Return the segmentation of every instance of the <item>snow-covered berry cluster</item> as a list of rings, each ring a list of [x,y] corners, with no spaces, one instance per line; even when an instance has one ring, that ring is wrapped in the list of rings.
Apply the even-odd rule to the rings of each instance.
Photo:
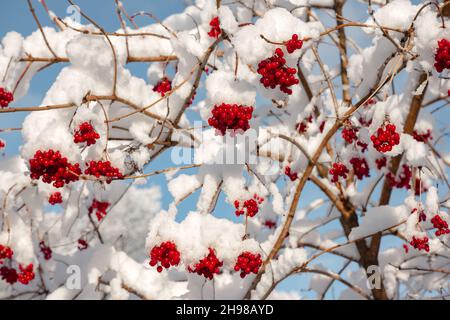
[[[254,217],[259,211],[259,206],[264,200],[265,199],[261,197],[256,194],[255,194],[252,199],[245,200],[244,202],[237,200],[234,201],[234,205],[236,209],[235,213],[237,217],[244,214],[249,217]]]
[[[207,279],[212,280],[215,274],[219,274],[220,269],[223,265],[223,261],[220,261],[217,257],[214,249],[209,247],[209,251],[208,255],[195,264],[193,268],[188,267],[188,271],[192,273],[196,273],[201,276],[203,276]]]
[[[10,284],[14,284],[18,281],[23,284],[26,285],[34,279],[35,275],[33,269],[33,264],[29,264],[29,265],[25,267],[21,264],[18,264],[19,272],[15,268],[11,266],[14,253],[10,247],[0,244],[0,265],[3,265],[0,269],[0,275],[1,279]],[[9,266],[3,264],[5,259],[10,260]]]
[[[96,142],[100,137],[100,135],[96,132],[94,128],[90,122],[82,122],[74,132],[74,142],[77,143],[86,143],[88,147],[89,146],[95,144]]]
[[[166,77],[164,77],[154,86],[153,90],[154,92],[158,92],[162,97],[164,97],[166,93],[172,90],[172,84],[170,80]]]
[[[290,87],[299,83],[299,80],[294,76],[297,72],[296,68],[291,68],[286,66],[286,62],[283,51],[279,48],[277,48],[273,56],[266,59],[262,61],[258,64],[258,68],[257,72],[263,77],[259,80],[265,86],[263,87],[274,89],[279,86],[280,90],[288,95],[292,94],[292,90]]]
[[[410,245],[416,249],[420,251],[420,250],[424,250],[427,252],[429,252],[430,248],[429,247],[429,241],[428,237],[419,238],[414,236],[410,242]]]
[[[384,153],[392,150],[394,146],[398,145],[400,142],[400,135],[396,131],[396,125],[388,123],[383,126],[377,129],[376,134],[371,135],[371,140],[375,149],[380,152]]]
[[[342,163],[333,163],[332,167],[329,171],[330,174],[333,175],[333,176],[331,180],[334,184],[335,183],[339,181],[339,177],[346,179],[349,172],[348,168]]]
[[[302,120],[301,122],[297,123],[296,127],[297,131],[301,134],[306,133],[306,132],[308,128],[309,124],[313,122],[313,116],[311,115]]]
[[[9,106],[9,105],[14,99],[13,94],[5,89],[5,88],[0,87],[0,106],[1,108],[5,108]]]
[[[376,165],[378,170],[380,170],[384,167],[386,167],[387,163],[387,159],[386,157],[382,157],[377,159],[376,158],[375,163]]]
[[[50,260],[52,256],[52,252],[51,248],[46,245],[44,241],[41,241],[39,244],[40,251],[41,251],[44,256],[45,261],[46,260]]]
[[[355,127],[351,125],[348,125],[344,127],[342,131],[342,137],[348,144],[352,144],[353,142],[357,140],[357,136],[358,128]]]
[[[106,177],[106,181],[108,184],[111,183],[114,178],[118,179],[122,179],[123,175],[118,168],[113,167],[110,161],[95,161],[93,160],[85,164],[87,167],[84,172],[85,174],[94,176],[97,178],[102,177]]]
[[[31,176],[32,179],[38,179],[42,178],[42,181],[49,184],[53,182],[53,187],[60,188],[71,182],[79,180],[79,175],[82,173],[78,163],[72,164],[66,159],[68,158],[62,156],[60,152],[50,149],[46,151],[38,150],[29,161]]]
[[[286,49],[288,53],[293,53],[295,50],[300,49],[301,49],[303,45],[303,41],[300,39],[299,38],[297,34],[293,34],[290,40],[289,40],[285,43]]]
[[[176,244],[170,241],[167,241],[162,243],[158,246],[153,247],[150,252],[150,260],[149,264],[153,267],[157,265],[157,271],[162,272],[164,267],[166,270],[172,266],[177,266],[180,262],[180,253],[177,249]]]
[[[63,202],[61,193],[59,192],[55,192],[51,194],[48,200],[49,204],[54,205],[58,204]]]
[[[402,166],[402,170],[399,175],[398,173],[398,178],[395,177],[392,172],[389,172],[386,176],[391,186],[391,187],[400,188],[410,189],[411,185],[410,184],[412,176],[412,172],[409,166],[405,164],[403,164]]]
[[[13,251],[10,247],[0,244],[0,264],[2,264],[4,262],[1,260],[6,259],[11,259],[13,255]]]
[[[252,106],[245,106],[234,104],[229,104],[223,103],[219,105],[215,105],[211,112],[212,116],[208,120],[208,124],[216,129],[224,136],[227,130],[240,131],[244,131],[244,132],[250,128],[249,121],[252,118],[253,108]]]
[[[208,34],[211,38],[218,38],[222,32],[221,28],[220,27],[220,22],[219,17],[213,17],[209,24],[211,28]]]
[[[413,131],[413,138],[417,141],[426,143],[431,140],[433,139],[431,130],[429,129],[425,132],[419,132],[416,130]]]
[[[435,53],[435,63],[434,65],[437,71],[437,72],[441,72],[445,69],[450,69],[450,41],[445,38],[438,41],[438,47]]]
[[[97,199],[93,199],[93,201],[91,205],[88,209],[88,213],[91,214],[95,211],[96,216],[98,221],[100,221],[107,215],[107,211],[105,211],[109,208],[110,204],[111,203],[104,201],[106,202],[95,200]]]
[[[365,158],[352,157],[354,158],[350,159],[350,163],[352,164],[354,174],[356,175],[359,180],[361,180],[365,177],[370,177],[369,168],[369,167]]]
[[[78,250],[82,251],[88,248],[88,244],[86,240],[82,239],[79,239],[77,243],[77,246]]]
[[[435,235],[438,236],[444,235],[446,234],[450,234],[450,230],[446,221],[441,218],[441,216],[436,214],[431,220],[431,224],[432,223],[434,228],[439,229],[435,231]]]
[[[291,167],[290,166],[286,166],[285,169],[285,175],[289,177],[291,181],[294,181],[298,179],[298,175],[297,172],[292,171]]]
[[[248,274],[252,273],[257,274],[262,264],[262,261],[261,256],[259,253],[255,254],[247,251],[239,255],[239,256],[233,269],[237,272],[241,271],[240,272],[240,276],[241,278],[245,278]]]

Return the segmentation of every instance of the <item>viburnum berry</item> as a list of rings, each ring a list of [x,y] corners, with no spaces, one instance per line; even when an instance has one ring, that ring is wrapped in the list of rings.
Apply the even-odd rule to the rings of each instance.
[[[86,240],[82,239],[80,239],[78,240],[78,244],[77,246],[80,251],[82,251],[88,248],[88,244]]]
[[[153,267],[157,265],[157,271],[162,273],[163,267],[166,269],[170,268],[170,266],[177,266],[180,262],[180,253],[177,249],[176,244],[170,241],[162,243],[158,246],[153,247],[150,252],[150,260],[149,264]]]
[[[51,248],[46,245],[44,241],[42,241],[39,243],[40,251],[43,253],[45,261],[46,260],[50,260],[52,256],[52,252]]]
[[[348,168],[342,163],[333,163],[332,167],[329,171],[330,174],[333,175],[333,176],[331,180],[334,184],[335,183],[339,181],[339,177],[346,179],[349,172]]]
[[[5,141],[1,139],[0,140],[0,150],[4,148],[6,145]]]
[[[376,165],[378,170],[380,170],[387,165],[387,159],[386,157],[382,157],[380,158],[375,160]]]
[[[359,158],[355,157],[350,160],[350,162],[353,167],[353,171],[359,180],[361,180],[365,177],[370,177],[369,167],[365,158]]]
[[[436,229],[435,235],[438,236],[448,234],[450,234],[450,230],[446,221],[441,218],[441,216],[436,214],[431,220],[432,225],[433,223],[433,228],[439,229],[437,231]]]
[[[5,89],[5,88],[0,87],[0,106],[1,108],[5,108],[9,106],[9,105],[14,99],[13,94]]]
[[[303,120],[301,122],[297,123],[296,127],[297,131],[301,134],[306,132],[308,128],[308,124],[313,122],[313,116],[311,115],[309,116]]]
[[[409,247],[405,244],[403,244],[403,247],[405,251],[405,253],[408,253],[409,251]]]
[[[319,127],[319,132],[322,133],[323,133],[324,128],[326,123],[325,121],[322,121]]]
[[[363,153],[367,151],[368,145],[368,144],[363,142],[359,140],[358,140],[356,144],[358,146],[361,148],[361,152]]]
[[[38,179],[42,177],[42,181],[49,184],[53,182],[53,187],[60,188],[71,182],[79,180],[79,175],[82,173],[78,163],[72,164],[68,161],[66,157],[62,157],[61,152],[50,149],[51,150],[43,151],[37,150],[33,158],[29,160],[31,176],[32,179]]]
[[[105,217],[107,213],[106,211],[110,205],[110,203],[108,202],[104,202],[94,199],[91,205],[88,210],[88,213],[91,214],[95,211],[96,216],[98,220],[99,221],[100,221]]]
[[[206,279],[212,280],[214,276],[214,274],[219,274],[220,270],[220,267],[224,266],[223,265],[223,261],[220,261],[216,256],[214,249],[210,248],[209,249],[209,254],[198,262],[199,263],[195,264],[194,268],[188,267],[188,271],[192,273],[196,273],[201,276],[203,275]]]
[[[13,251],[9,246],[5,246],[0,244],[0,264],[1,264],[3,259],[11,259],[13,255]]]
[[[279,48],[277,48],[273,56],[262,61],[258,64],[258,68],[257,72],[263,77],[259,81],[267,88],[275,89],[278,85],[281,91],[289,95],[293,94],[292,93],[292,89],[288,88],[299,83],[299,80],[294,77],[297,72],[295,68],[286,67],[286,62],[283,51]]]
[[[418,212],[418,222],[426,221],[426,217],[427,219],[425,212],[422,208],[415,208],[411,211],[411,215],[412,214],[416,212]]]
[[[293,34],[290,40],[289,40],[285,43],[286,49],[288,52],[289,53],[293,53],[295,50],[300,49],[301,49],[303,45],[303,41],[300,39],[299,39],[297,34]]]
[[[290,166],[286,166],[285,169],[285,174],[289,177],[291,181],[294,181],[298,179],[298,174],[295,172],[291,171],[291,170]]]
[[[413,138],[417,141],[427,143],[428,141],[433,139],[431,134],[431,130],[429,129],[424,133],[420,133],[416,130],[413,131]]]
[[[215,17],[210,21],[209,25],[211,26],[210,32],[209,30],[208,35],[212,38],[218,38],[222,32],[222,31],[220,27],[220,22],[219,17]]]
[[[111,183],[114,178],[121,179],[123,178],[123,176],[119,169],[112,166],[110,161],[93,161],[93,160],[87,163],[86,162],[87,169],[83,172],[86,174],[95,176],[97,178],[102,177],[106,177],[106,181],[108,184]]]
[[[414,247],[416,249],[420,251],[420,250],[424,250],[428,252],[430,250],[428,241],[429,241],[428,237],[425,236],[424,238],[418,238],[414,236],[410,242],[410,245]]]
[[[75,131],[74,134],[74,142],[77,143],[86,143],[88,147],[89,146],[95,144],[96,142],[100,137],[100,135],[96,132],[94,128],[90,122],[82,122]]]
[[[437,71],[437,72],[441,72],[445,69],[450,69],[450,41],[446,39],[442,39],[438,41],[438,47],[435,53],[435,63],[434,65]]]
[[[63,202],[61,193],[59,192],[55,192],[51,194],[48,200],[48,202],[52,205],[58,204]]]
[[[7,283],[12,284],[16,283],[18,279],[18,275],[16,270],[14,268],[6,267],[8,266],[4,266],[0,268],[0,274],[1,278],[7,282]]]
[[[252,117],[253,107],[249,106],[245,106],[234,104],[227,104],[223,103],[219,105],[215,105],[211,112],[212,116],[208,120],[209,125],[215,128],[224,136],[227,130],[234,130],[232,131],[240,130],[244,131],[244,132],[250,128],[249,121]]]
[[[428,191],[428,188],[425,187],[422,182],[419,178],[416,178],[415,181],[414,186],[415,190],[415,195],[418,196],[422,193],[424,193]]]
[[[235,200],[234,203],[236,209],[235,213],[237,217],[238,216],[246,214],[246,216],[253,217],[259,212],[259,204],[261,204],[264,200],[265,199],[261,197],[256,194],[255,194],[252,199],[245,200],[241,206],[241,203],[237,200]]]
[[[171,81],[166,77],[164,77],[154,86],[153,91],[156,92],[160,93],[161,96],[164,97],[166,93],[172,90],[172,88]]]
[[[242,253],[241,253],[237,259],[234,269],[237,273],[238,272],[240,271],[240,276],[241,278],[245,278],[248,274],[252,273],[257,274],[262,264],[262,261],[261,256],[259,253],[255,254],[247,251]]]
[[[30,282],[35,278],[35,275],[33,269],[33,264],[29,264],[28,266],[24,267],[20,264],[19,266],[20,272],[18,275],[18,281],[23,284],[26,285]]]
[[[275,228],[277,223],[275,223],[277,222],[269,219],[268,219],[266,220],[265,220],[263,224],[264,224],[264,226],[270,229],[274,229]]]
[[[352,142],[357,140],[357,136],[358,128],[348,125],[347,127],[346,125],[342,131],[342,138],[349,144],[350,144],[354,143]]]
[[[376,136],[374,133],[371,137],[371,140],[375,149],[380,152],[384,153],[392,150],[394,146],[400,144],[400,135],[396,131],[396,125],[388,123],[383,126],[377,129]]]
[[[398,173],[398,179],[394,176],[392,172],[389,172],[386,176],[389,182],[392,187],[410,189],[411,186],[410,183],[412,176],[412,172],[409,166],[403,163],[402,168],[402,173],[401,171],[399,175]]]

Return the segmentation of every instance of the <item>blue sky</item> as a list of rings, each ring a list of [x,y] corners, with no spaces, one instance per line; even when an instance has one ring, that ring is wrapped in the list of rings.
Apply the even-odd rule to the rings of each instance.
[[[14,30],[26,36],[37,29],[36,25],[28,8],[26,1],[7,1],[0,12],[0,37],[4,36],[8,31]],[[121,26],[116,18],[114,0],[77,0],[76,2],[86,14],[92,17],[107,30],[116,30]],[[162,19],[173,13],[182,11],[184,4],[184,0],[124,0],[124,6],[130,14],[140,11],[150,12]],[[35,76],[31,84],[31,88],[27,96],[19,101],[14,102],[13,106],[32,106],[39,105],[45,94],[59,72],[63,66],[53,66]],[[6,140],[7,144],[5,157],[17,155],[21,141],[20,132],[12,133],[0,133],[0,138]],[[0,128],[20,127],[26,114],[3,114],[0,118]],[[356,1],[351,1],[352,5],[347,7],[345,14],[353,20],[362,21],[366,14],[366,6]],[[163,195],[163,208],[172,200],[168,195],[164,175],[150,178],[149,185],[157,184],[161,187]],[[60,17],[66,16],[67,1],[61,0],[46,0],[48,6]],[[281,284],[279,288],[287,290],[304,288],[308,285],[303,278],[294,278]],[[302,196],[299,206],[305,206],[315,199],[321,196],[314,187],[307,187]],[[230,218],[234,216],[232,207],[225,203],[222,196],[216,211],[219,216],[226,216]],[[348,31],[349,36],[353,37],[358,43],[367,45],[370,41],[358,29],[354,28]],[[170,152],[160,157],[151,167],[149,171],[165,167],[170,163]],[[45,12],[37,1],[33,1],[38,16],[43,25],[52,25]],[[133,73],[146,79],[146,73],[147,65],[141,64],[136,64],[130,67]],[[321,53],[326,61],[337,62],[337,56],[333,51],[322,48]],[[185,213],[195,208],[195,196],[183,203],[181,211]],[[337,270],[342,264],[335,259],[325,255],[321,262],[328,265],[334,264]],[[145,18],[137,18],[137,23],[141,25],[149,23]],[[401,76],[397,83],[399,88],[403,85],[404,80]],[[395,201],[401,201],[403,197],[396,197]],[[327,19],[324,14],[323,18]]]

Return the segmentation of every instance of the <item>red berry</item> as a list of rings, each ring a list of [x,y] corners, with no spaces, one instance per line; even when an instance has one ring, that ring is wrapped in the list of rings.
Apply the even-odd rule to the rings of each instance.
[[[222,31],[220,27],[220,21],[218,17],[214,17],[210,22],[209,24],[211,27],[210,32],[209,30],[208,35],[212,38],[218,38]]]
[[[437,71],[437,72],[441,72],[445,69],[450,69],[450,42],[446,39],[442,39],[438,41],[438,47],[435,53],[435,63],[434,65]]]
[[[380,170],[384,167],[386,166],[387,162],[387,158],[383,157],[382,158],[376,159],[375,162],[378,170]]]
[[[160,93],[161,96],[164,97],[166,93],[172,90],[171,82],[168,78],[164,77],[157,83],[153,89],[154,92],[156,92]]]
[[[306,132],[308,128],[308,124],[311,123],[312,123],[313,117],[311,114],[310,116],[309,116],[296,125],[296,127],[297,131],[301,134]]]
[[[292,89],[288,88],[299,83],[299,80],[294,76],[298,71],[294,68],[285,67],[286,62],[283,51],[279,48],[277,48],[273,56],[262,61],[258,64],[258,68],[257,72],[263,77],[259,81],[265,86],[263,87],[274,89],[279,86],[280,90],[288,95],[292,95]]]
[[[241,271],[240,274],[241,278],[245,278],[248,274],[252,273],[257,274],[262,264],[261,254],[254,254],[250,252],[246,251],[246,252],[241,253],[237,259],[234,269],[236,272]]]
[[[42,181],[49,184],[53,182],[53,187],[60,188],[71,182],[79,180],[79,175],[82,173],[78,163],[72,164],[68,161],[66,157],[62,157],[59,151],[54,151],[52,149],[45,151],[37,150],[33,158],[29,160],[31,176],[32,179],[38,179],[42,177]]]
[[[202,275],[207,279],[212,280],[214,275],[215,274],[219,274],[220,270],[220,266],[221,268],[223,266],[223,262],[219,260],[216,256],[214,249],[210,248],[209,249],[209,254],[198,262],[199,263],[195,264],[194,268],[188,267],[188,271],[192,273],[197,273],[198,275]]]
[[[6,145],[5,141],[1,139],[0,140],[0,150],[4,148]]]
[[[288,52],[289,53],[293,53],[295,50],[300,49],[302,48],[303,42],[303,41],[298,39],[298,35],[297,34],[293,34],[291,39],[289,40],[285,43],[286,49]]]
[[[234,202],[236,210],[235,212],[236,216],[244,215],[245,214],[250,217],[254,217],[259,211],[259,204],[261,204],[264,200],[265,199],[255,194],[253,198],[254,199],[249,199],[244,201],[242,206],[241,207],[241,203],[237,200]]]
[[[285,174],[289,177],[291,181],[294,181],[298,179],[298,174],[296,172],[292,172],[290,166],[286,166],[285,170]]]
[[[80,251],[82,251],[88,248],[88,244],[86,240],[80,239],[78,241],[78,246],[77,246]]]
[[[342,138],[349,144],[350,144],[357,140],[357,136],[358,128],[348,125],[347,127],[346,125],[342,131]]]
[[[157,272],[163,272],[163,267],[167,269],[171,266],[177,266],[180,262],[180,253],[177,249],[177,246],[172,241],[168,241],[162,243],[158,246],[153,247],[150,252],[150,261],[149,263],[152,267],[157,265]]]
[[[361,180],[365,177],[370,177],[369,168],[369,167],[365,158],[359,158],[355,157],[350,160],[350,162],[353,167],[354,174],[356,175],[359,180]]]
[[[390,123],[388,123],[382,127],[378,128],[376,134],[371,135],[371,140],[375,149],[380,152],[384,153],[392,150],[394,146],[400,144],[400,135],[396,131],[396,126]]]
[[[50,247],[46,246],[45,242],[43,241],[42,240],[39,244],[40,250],[43,254],[44,255],[44,259],[47,260],[51,259],[52,255],[52,251]]]
[[[277,221],[269,220],[265,220],[264,222],[264,226],[270,229],[274,229],[275,228],[277,223],[275,222]]]
[[[250,128],[249,121],[252,117],[253,107],[249,106],[245,106],[234,104],[233,105],[223,103],[219,105],[215,105],[212,111],[212,116],[208,120],[209,125],[215,128],[224,136],[227,130],[234,130],[232,131],[240,130],[244,131],[244,132]]]
[[[29,264],[28,266],[24,267],[20,264],[19,266],[20,272],[18,275],[18,281],[25,285],[27,284],[33,280],[35,276],[33,269],[33,264]]]
[[[88,210],[89,214],[91,214],[96,210],[95,215],[96,213],[97,220],[100,221],[107,215],[107,211],[106,211],[110,205],[110,203],[108,202],[102,202],[95,199],[94,199],[91,205]]]
[[[334,183],[338,182],[340,176],[341,177],[345,179],[346,179],[349,172],[348,168],[342,163],[333,163],[332,167],[329,171],[330,174],[333,175],[332,179],[330,180]]]
[[[61,193],[59,192],[55,192],[51,194],[48,200],[48,202],[52,205],[58,204],[63,202]]]
[[[0,87],[0,106],[1,108],[5,108],[9,106],[9,105],[14,99],[13,94],[5,89],[5,88]]]
[[[100,138],[100,135],[96,132],[91,123],[87,122],[84,122],[79,125],[79,127],[75,130],[74,135],[74,142],[77,143],[86,143],[88,147],[89,146],[96,143],[96,140]]]
[[[83,172],[86,174],[95,176],[97,178],[102,177],[106,177],[106,181],[108,184],[111,183],[114,178],[118,179],[122,179],[123,177],[122,173],[119,170],[119,169],[112,166],[110,161],[91,161],[88,163],[86,163],[87,169]]]

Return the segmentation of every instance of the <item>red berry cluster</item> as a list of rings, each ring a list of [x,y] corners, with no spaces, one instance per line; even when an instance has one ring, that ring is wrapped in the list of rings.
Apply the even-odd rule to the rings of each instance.
[[[361,152],[363,153],[367,151],[368,145],[368,144],[363,142],[359,140],[358,140],[356,144],[358,146],[361,148]]]
[[[264,222],[264,226],[270,229],[274,229],[275,228],[277,223],[275,222],[277,221],[269,220],[265,220]]]
[[[236,216],[244,215],[245,214],[250,217],[253,217],[258,213],[259,209],[259,204],[261,204],[264,200],[265,199],[261,197],[256,194],[255,194],[252,199],[245,200],[242,206],[241,205],[240,201],[236,200],[235,199],[234,203],[236,210],[235,212]]]
[[[60,192],[55,192],[51,194],[48,200],[48,202],[52,205],[58,204],[63,202],[62,197],[62,196]]]
[[[404,164],[402,166],[402,172],[398,175],[398,179],[394,176],[392,172],[389,172],[386,176],[391,186],[397,188],[403,188],[410,189],[410,183],[412,176],[412,172],[408,165]]]
[[[234,269],[236,272],[240,271],[240,276],[241,278],[245,278],[248,274],[252,273],[257,274],[262,264],[261,254],[254,254],[250,252],[246,251],[239,255],[235,264]]]
[[[332,167],[329,171],[330,174],[333,175],[332,179],[330,180],[334,183],[338,182],[340,176],[341,177],[345,179],[346,179],[349,172],[348,168],[342,163],[333,163]]]
[[[77,246],[80,251],[82,251],[88,248],[88,244],[86,240],[82,239],[79,239],[78,242],[78,246]]]
[[[4,266],[0,268],[0,274],[1,278],[7,282],[7,283],[12,284],[16,283],[18,281],[23,284],[26,285],[31,281],[34,279],[35,275],[33,269],[33,264],[29,264],[25,269],[22,265],[19,265],[20,273],[17,272],[17,270],[11,267]]]
[[[52,256],[52,251],[50,247],[46,246],[45,242],[43,241],[42,241],[39,243],[40,251],[43,253],[45,261],[46,260],[50,260]]]
[[[380,170],[387,165],[387,158],[385,157],[381,157],[383,158],[376,159],[375,162],[378,170]]]
[[[106,181],[109,185],[114,178],[121,179],[123,178],[123,176],[119,169],[112,166],[110,161],[93,161],[93,160],[88,163],[86,163],[87,169],[83,172],[86,174],[95,176],[97,178],[102,177],[106,177]]]
[[[433,227],[438,229],[435,233],[436,236],[444,235],[446,234],[450,234],[450,230],[448,227],[448,223],[444,220],[438,215],[436,215],[431,219],[431,223],[433,224]]]
[[[13,94],[5,89],[1,87],[0,88],[0,107],[2,108],[4,108],[8,107],[9,103],[13,101],[14,99]]]
[[[38,179],[42,177],[42,181],[49,184],[53,182],[53,187],[60,188],[71,182],[79,180],[79,175],[82,173],[78,163],[72,164],[68,161],[66,157],[62,157],[60,152],[51,149],[47,151],[43,151],[37,150],[33,158],[29,160],[31,176],[32,179]]]
[[[438,41],[438,47],[435,54],[435,63],[434,65],[437,71],[437,72],[441,72],[445,69],[450,69],[450,41],[446,39],[442,39]]]
[[[298,84],[299,80],[294,77],[297,72],[296,68],[290,68],[285,66],[286,62],[283,51],[279,48],[277,48],[273,56],[264,60],[259,63],[257,72],[263,77],[259,81],[267,88],[275,89],[278,85],[281,91],[289,95],[292,94],[292,89],[289,88],[290,86]]]
[[[13,255],[13,251],[10,247],[6,246],[0,244],[0,264],[2,264],[4,262],[1,260],[6,259],[11,259]]]
[[[424,238],[418,238],[414,236],[410,242],[410,245],[414,247],[416,249],[420,251],[420,250],[424,250],[428,252],[430,250],[428,241],[429,241],[428,237],[425,236]]]
[[[171,81],[166,77],[164,77],[157,83],[153,89],[154,92],[156,92],[160,93],[161,96],[164,97],[166,93],[172,90]]]
[[[301,49],[303,45],[303,41],[299,39],[297,34],[293,34],[290,40],[289,40],[285,43],[286,49],[290,54],[294,52],[295,50],[300,49]]]
[[[295,172],[291,171],[291,170],[290,166],[286,166],[285,169],[285,174],[289,177],[291,181],[294,181],[298,179],[298,174]]]
[[[223,136],[228,129],[236,131],[236,130],[240,130],[244,131],[244,132],[250,128],[249,121],[252,117],[253,107],[249,106],[245,106],[234,104],[227,104],[223,103],[219,105],[215,105],[212,111],[212,116],[208,120],[209,125],[217,129]]]
[[[106,211],[110,205],[110,203],[108,202],[104,202],[94,199],[91,205],[88,210],[89,214],[92,214],[96,209],[96,212],[95,213],[98,220],[99,221],[100,221],[105,217],[107,213]]]
[[[359,158],[355,157],[350,160],[350,162],[353,167],[354,174],[356,175],[359,180],[361,180],[365,177],[370,177],[369,168],[369,167],[365,158]]]
[[[371,136],[371,140],[375,149],[380,152],[384,153],[385,152],[391,151],[394,146],[400,144],[400,135],[396,131],[396,125],[389,123],[382,127],[377,129],[376,136],[375,134]]]
[[[163,271],[163,267],[167,269],[171,266],[177,266],[180,261],[180,253],[177,249],[177,246],[172,241],[168,241],[162,243],[158,246],[153,247],[150,252],[150,260],[149,264],[153,267],[158,264],[157,269],[158,273]]]
[[[209,253],[206,257],[202,259],[196,264],[195,265],[193,269],[189,266],[188,271],[192,273],[197,273],[198,275],[202,275],[207,279],[212,280],[214,275],[215,274],[219,274],[220,270],[220,267],[224,266],[223,265],[223,261],[220,261],[216,256],[214,249],[210,248],[209,249]]]
[[[222,31],[220,27],[220,22],[219,17],[214,17],[210,22],[209,24],[211,27],[210,31],[208,33],[209,36],[213,38],[218,38]]]
[[[418,222],[426,221],[426,215],[423,209],[421,207],[419,212],[418,210],[420,209],[414,208],[411,212],[411,214],[416,213],[414,212],[418,212]]]
[[[100,136],[95,130],[91,123],[87,122],[84,122],[79,125],[79,127],[75,130],[74,135],[74,142],[77,143],[87,143],[87,147],[96,143],[96,140],[100,138]]]
[[[301,134],[306,132],[308,128],[308,124],[313,122],[313,116],[311,115],[309,116],[297,124],[296,127],[297,131]]]
[[[429,129],[424,133],[420,133],[416,130],[413,131],[413,138],[417,141],[427,143],[428,141],[433,139],[431,135],[431,130]]]
[[[342,137],[348,144],[352,144],[353,142],[357,140],[357,136],[358,128],[348,125],[347,127],[346,125],[342,131]]]

